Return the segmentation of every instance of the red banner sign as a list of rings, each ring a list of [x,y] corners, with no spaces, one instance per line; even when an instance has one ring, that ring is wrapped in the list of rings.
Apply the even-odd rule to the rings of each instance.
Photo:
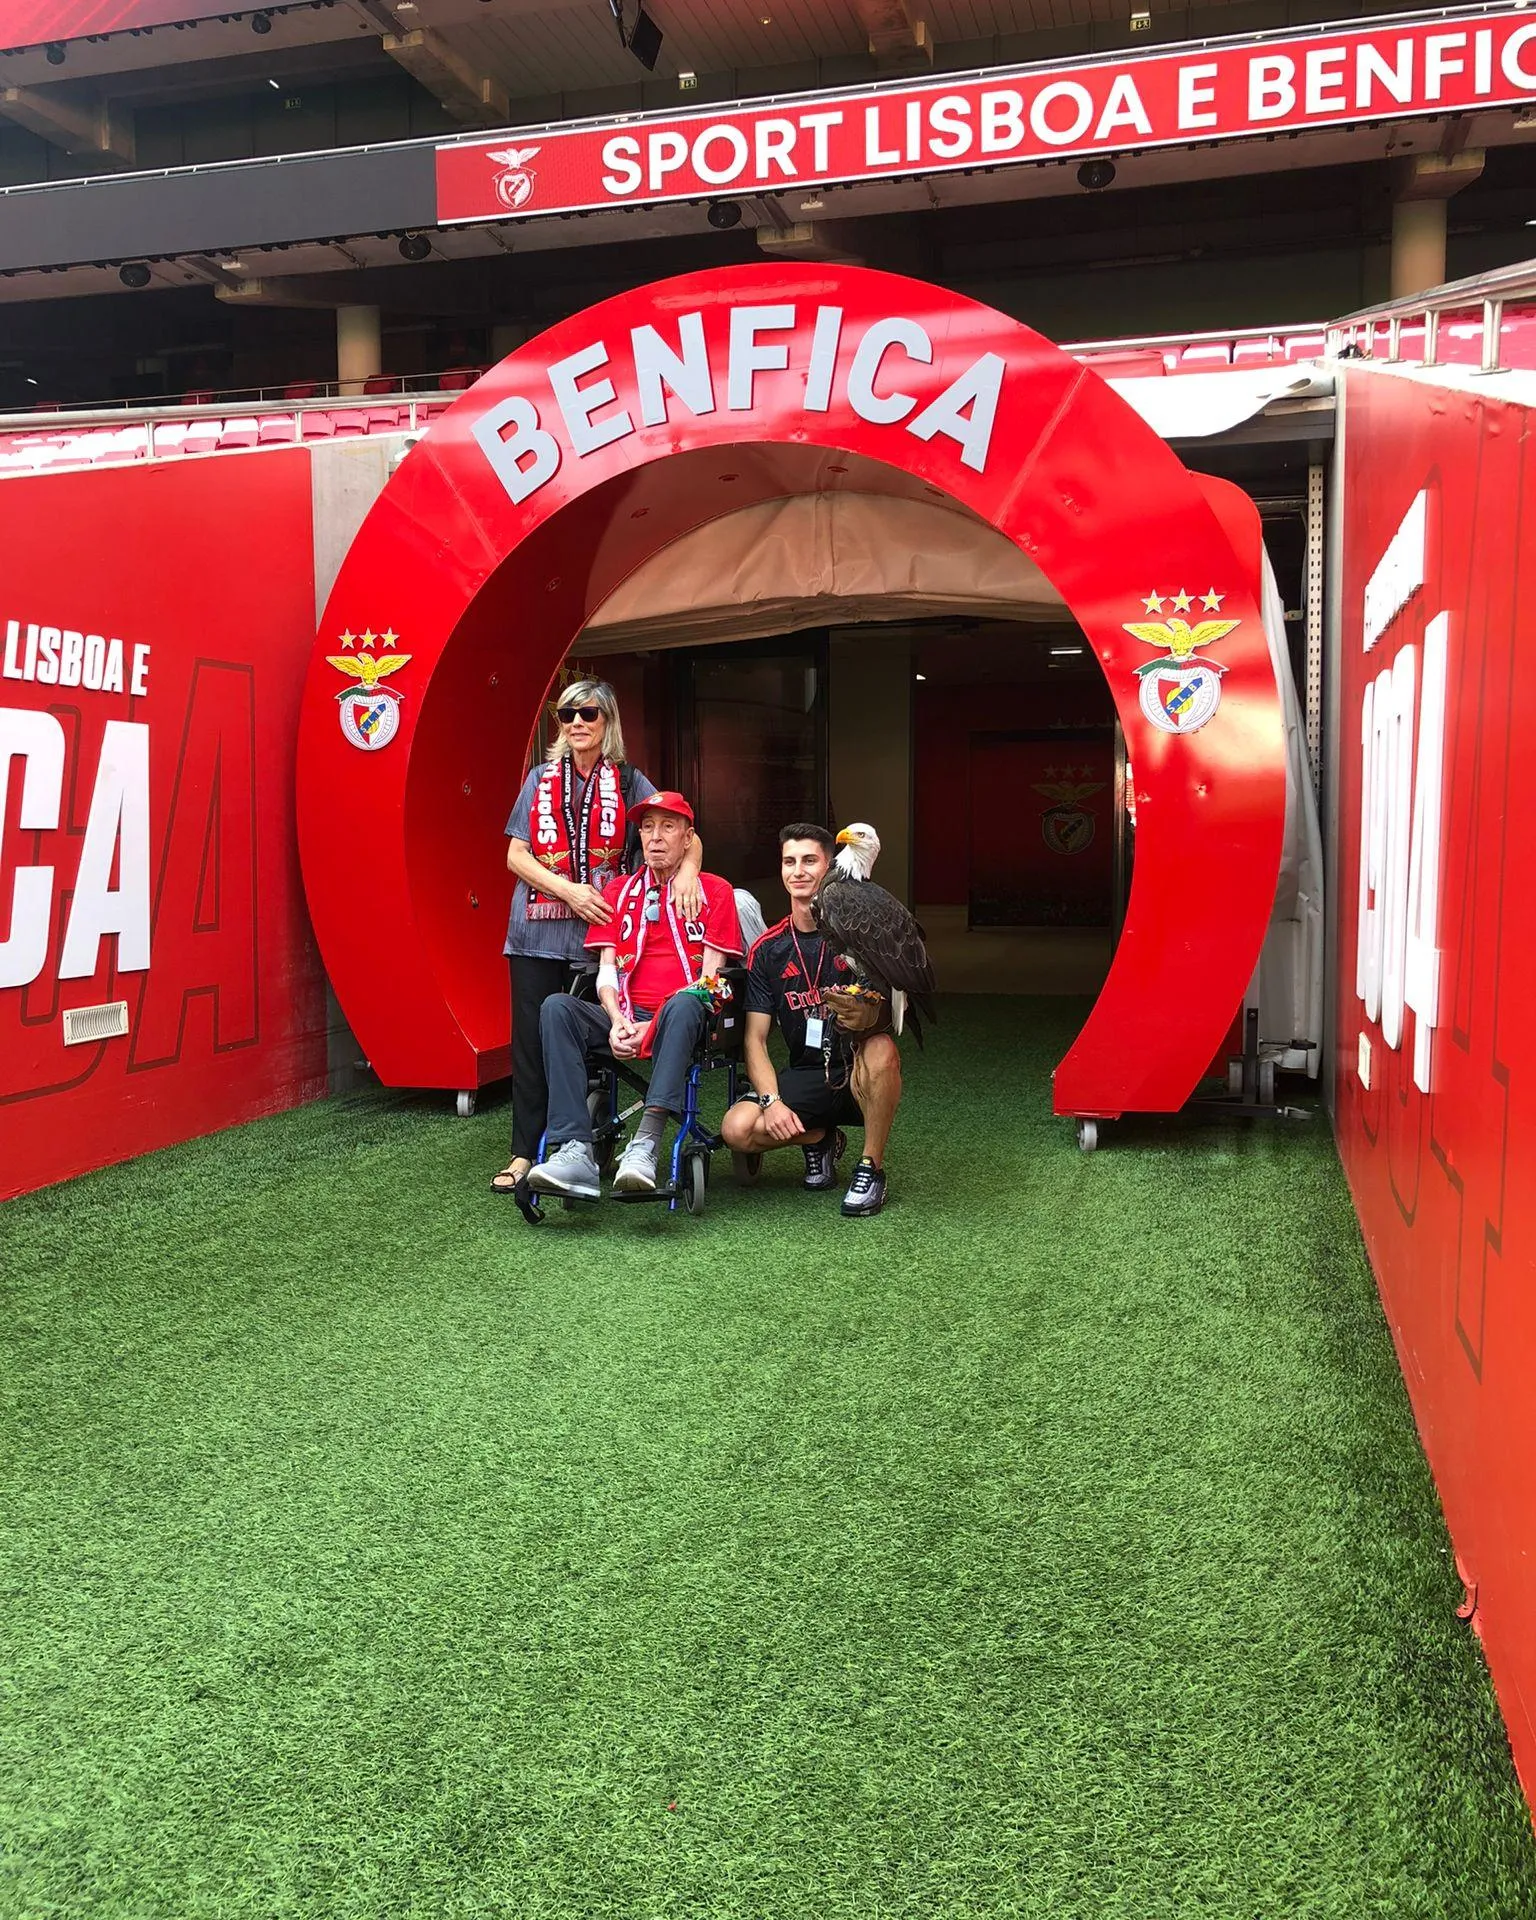
[[[312,509],[308,453],[282,450],[256,456],[4,479],[0,491],[0,847],[0,1199],[324,1094],[326,1087],[325,989],[299,895],[290,777],[301,669],[313,614]],[[195,554],[218,595],[165,556]]]
[[[1487,394],[1454,393],[1401,375],[1359,372],[1347,376],[1339,726],[1335,1134],[1394,1336],[1527,1792],[1536,1796],[1536,1453],[1536,1289],[1536,1195],[1529,1176],[1536,1159],[1536,1016],[1527,984],[1536,925],[1523,794],[1536,736],[1536,619],[1522,571],[1536,489],[1536,448],[1529,411]]]
[[[438,148],[438,219],[440,224],[764,192],[1232,139],[1516,103],[1536,95],[1536,20],[1523,10],[1496,14],[1200,45],[1073,63],[1058,63],[845,95],[819,93],[677,115],[636,117],[625,122],[513,133]]]
[[[0,7],[0,47],[11,50],[96,35],[141,30],[214,17],[229,13],[229,0],[217,5],[217,0],[4,0]]]

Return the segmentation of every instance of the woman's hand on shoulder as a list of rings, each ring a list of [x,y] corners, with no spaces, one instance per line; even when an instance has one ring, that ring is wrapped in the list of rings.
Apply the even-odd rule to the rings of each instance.
[[[697,921],[703,918],[705,904],[704,893],[698,875],[680,873],[674,877],[671,887],[671,897],[674,908],[685,921]]]

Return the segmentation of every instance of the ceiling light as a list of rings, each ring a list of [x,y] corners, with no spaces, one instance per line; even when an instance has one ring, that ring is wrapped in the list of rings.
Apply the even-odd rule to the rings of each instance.
[[[420,263],[430,258],[432,253],[432,243],[426,235],[418,233],[408,233],[401,238],[398,244],[398,250],[402,258],[409,262]]]
[[[736,201],[722,200],[709,205],[706,216],[709,224],[717,230],[725,231],[735,227],[740,223],[742,215],[740,206]]]
[[[1093,159],[1083,163],[1077,170],[1077,182],[1086,190],[1095,191],[1107,188],[1116,178],[1116,169],[1114,163],[1107,159]]]
[[[35,387],[39,385],[39,383],[34,377],[26,376],[25,379],[25,383]]]
[[[135,290],[143,289],[150,284],[152,277],[149,267],[141,262],[127,262],[119,268],[118,277],[124,287]]]
[[[926,675],[918,672],[915,676],[915,680],[918,682],[926,682]]]
[[[45,49],[45,58],[49,65],[60,66],[66,62],[66,50],[63,44],[55,42],[47,45]]]
[[[1081,657],[1085,649],[1079,645],[1052,646],[1050,650],[1051,656],[1064,657]]]
[[[250,22],[252,33],[259,35],[265,35],[270,33],[272,29],[272,23],[269,15],[258,11],[251,16]]]
[[[275,90],[281,90],[281,84],[275,79],[269,78],[267,83],[269,87]]]

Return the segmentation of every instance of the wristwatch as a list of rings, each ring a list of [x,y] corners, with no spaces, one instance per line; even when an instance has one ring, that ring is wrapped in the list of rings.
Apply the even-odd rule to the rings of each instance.
[[[778,1092],[774,1091],[758,1095],[758,1105],[764,1110],[779,1101],[781,1097]]]

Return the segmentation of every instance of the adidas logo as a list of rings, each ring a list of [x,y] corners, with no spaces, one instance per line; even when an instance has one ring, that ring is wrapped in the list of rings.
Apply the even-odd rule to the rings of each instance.
[[[785,980],[797,979],[801,977],[800,970],[792,960],[783,970],[781,978]]]

